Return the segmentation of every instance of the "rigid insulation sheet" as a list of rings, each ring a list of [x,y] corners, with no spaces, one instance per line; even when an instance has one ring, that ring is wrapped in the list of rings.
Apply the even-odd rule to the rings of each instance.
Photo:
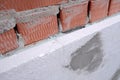
[[[70,30],[79,26],[84,26],[87,22],[87,13],[88,1],[86,0],[82,1],[73,1],[67,4],[65,4],[61,5],[60,15],[60,19],[62,27],[62,31],[64,32]]]
[[[114,13],[120,12],[120,0],[111,0],[110,2],[109,15],[116,14]]]
[[[24,40],[25,45],[27,45],[38,41],[49,37],[50,36],[54,35],[54,34],[58,33],[58,29],[57,16],[56,16],[58,12],[58,7],[55,6],[53,7],[54,6],[50,7],[34,9],[30,11],[21,12],[17,18],[18,19],[17,22],[17,27],[18,31],[22,36]],[[46,11],[43,11],[44,10]],[[37,12],[34,12],[35,11]]]
[[[0,80],[120,80],[120,14],[118,14],[94,24],[90,25],[87,27],[81,30],[77,30],[72,32],[68,34],[64,34],[60,36],[56,36],[56,38],[55,39],[51,39],[45,42],[35,45],[31,47],[16,51],[17,52],[13,55],[4,57],[5,58],[0,57]]]
[[[42,7],[51,5],[60,4],[61,4],[69,1],[67,0],[1,0],[0,3],[0,10],[14,9],[17,11],[21,11],[28,10],[34,8]]]
[[[99,20],[104,19],[106,17],[107,17],[108,10],[109,4],[109,0],[90,0],[90,7],[89,5],[90,9],[89,15],[90,13],[89,18],[90,16],[90,22],[95,22]]]

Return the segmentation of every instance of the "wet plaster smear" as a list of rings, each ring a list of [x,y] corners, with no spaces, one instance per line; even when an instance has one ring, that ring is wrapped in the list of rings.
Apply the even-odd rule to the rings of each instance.
[[[70,68],[73,70],[80,70],[84,69],[89,72],[94,71],[96,68],[97,70],[97,67],[101,64],[103,56],[102,47],[102,46],[99,34],[96,35],[83,46],[77,50],[77,51],[73,53],[71,57],[72,57],[69,67]]]
[[[62,44],[63,48],[59,49],[48,55],[41,57],[39,57],[15,68],[3,73],[0,73],[0,80],[120,80],[120,23],[116,23],[118,24],[113,25],[110,27],[103,30],[97,33],[93,34],[92,34],[84,38],[67,45],[63,45]]]
[[[118,69],[114,74],[111,80],[120,80],[120,69]]]

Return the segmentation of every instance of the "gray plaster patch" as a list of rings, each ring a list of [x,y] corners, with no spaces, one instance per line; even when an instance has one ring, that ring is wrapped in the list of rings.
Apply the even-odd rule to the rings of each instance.
[[[76,71],[76,70],[80,70],[84,69],[89,72],[90,72],[98,68],[101,63],[103,58],[102,45],[100,38],[100,35],[98,34],[96,35],[89,41],[83,46],[76,51],[71,55],[72,58],[69,65],[66,67],[68,67],[73,70]]]
[[[111,80],[120,80],[120,67],[114,74]]]

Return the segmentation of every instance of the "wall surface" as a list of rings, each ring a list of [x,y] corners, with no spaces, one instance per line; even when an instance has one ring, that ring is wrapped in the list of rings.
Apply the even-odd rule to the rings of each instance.
[[[120,80],[120,29],[120,14],[119,14],[112,17],[91,25],[88,25],[86,29],[77,30],[68,34],[67,33],[61,36],[55,38],[46,42],[29,48],[22,51],[23,50],[21,50],[15,53],[18,53],[0,60],[0,80]]]

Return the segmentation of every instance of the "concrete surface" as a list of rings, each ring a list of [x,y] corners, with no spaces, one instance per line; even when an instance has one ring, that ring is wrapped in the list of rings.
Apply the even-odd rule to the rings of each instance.
[[[120,80],[120,35],[119,37],[120,31],[120,15],[116,15],[116,16],[109,18],[98,23],[96,23],[84,29],[78,30],[74,32],[61,36],[49,41],[44,44],[37,45],[28,49],[26,49],[23,51],[19,51],[18,54],[13,55],[2,59],[0,61],[0,80]]]

